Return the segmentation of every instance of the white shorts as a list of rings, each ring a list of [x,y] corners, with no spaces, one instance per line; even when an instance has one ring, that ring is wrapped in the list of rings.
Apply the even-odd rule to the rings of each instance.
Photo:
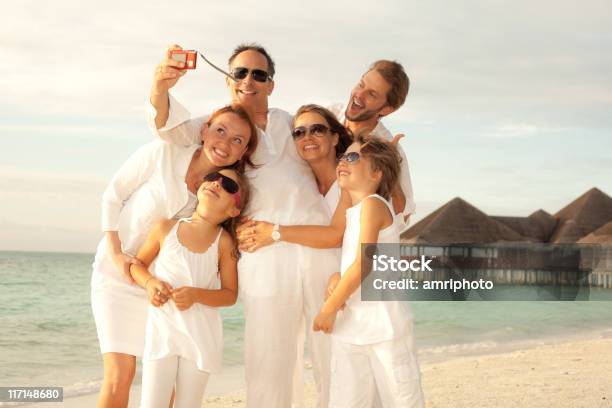
[[[393,340],[367,345],[354,345],[340,341],[332,336],[332,350],[330,400],[329,407],[348,408],[369,408],[373,406],[377,393],[383,407],[419,408],[424,406],[424,400],[421,388],[419,367],[411,334]]]

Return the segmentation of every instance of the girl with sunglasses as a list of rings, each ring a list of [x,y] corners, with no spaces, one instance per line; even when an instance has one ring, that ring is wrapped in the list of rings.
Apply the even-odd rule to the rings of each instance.
[[[401,220],[395,216],[394,210],[389,201],[400,174],[400,156],[396,146],[373,137],[368,140],[358,137],[341,158],[337,168],[339,186],[349,194],[352,206],[346,211],[346,228],[343,239],[342,249],[341,272],[330,279],[327,299],[314,320],[313,330],[332,334],[332,370],[330,392],[330,407],[354,407],[373,406],[378,399],[383,407],[407,407],[416,408],[424,406],[420,380],[420,375],[414,344],[411,313],[407,302],[376,300],[362,301],[359,289],[362,282],[362,244],[378,243],[398,245],[400,238]]]
[[[132,264],[130,269],[132,278],[146,291],[150,303],[143,360],[143,374],[141,407],[167,407],[174,388],[176,389],[174,404],[176,408],[200,408],[209,374],[220,371],[223,351],[222,322],[218,307],[233,305],[236,301],[238,288],[237,263],[239,255],[235,233],[235,225],[237,218],[248,203],[249,191],[245,177],[233,170],[227,169],[206,175],[198,191],[198,204],[190,218],[162,220],[154,226],[136,256],[143,264]],[[156,260],[154,276],[147,268]]]
[[[147,233],[156,222],[162,219],[184,217],[192,214],[197,202],[196,194],[204,176],[212,171],[229,166],[240,168],[252,165],[251,157],[257,145],[257,133],[254,125],[246,111],[239,105],[225,107],[215,112],[201,128],[201,143],[184,147],[159,141],[152,142],[139,149],[117,172],[104,193],[102,204],[102,227],[106,237],[99,243],[93,265],[91,284],[91,302],[104,364],[104,376],[98,403],[99,407],[127,407],[130,388],[136,368],[136,357],[142,356],[144,346],[147,305],[146,293],[134,283],[129,271],[130,265],[142,263],[135,255],[137,250],[144,242]]]

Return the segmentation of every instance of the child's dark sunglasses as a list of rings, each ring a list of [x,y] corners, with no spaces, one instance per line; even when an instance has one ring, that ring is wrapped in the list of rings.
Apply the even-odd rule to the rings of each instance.
[[[326,134],[329,129],[329,127],[322,124],[314,124],[309,127],[301,126],[297,127],[292,130],[292,135],[294,140],[298,140],[305,136],[305,135],[309,133],[314,136],[318,137],[322,137]]]
[[[337,159],[338,161],[339,162],[344,161],[348,163],[353,163],[357,162],[360,158],[360,154],[357,152],[351,152],[343,154]]]
[[[249,68],[241,67],[237,67],[232,70],[232,75],[235,79],[240,80],[244,80],[250,72],[253,79],[258,82],[265,82],[269,79],[272,79],[270,75],[264,70],[256,69],[250,70]]]
[[[240,205],[240,200],[239,187],[238,183],[231,178],[224,175],[218,172],[214,172],[205,176],[203,180],[206,182],[213,182],[221,180],[220,186],[228,193],[234,195],[237,207],[241,206]]]

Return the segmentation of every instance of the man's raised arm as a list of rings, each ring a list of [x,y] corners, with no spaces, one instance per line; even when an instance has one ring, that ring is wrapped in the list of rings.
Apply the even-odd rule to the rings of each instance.
[[[169,94],[170,90],[187,71],[181,69],[185,63],[173,60],[171,56],[173,50],[182,50],[179,45],[170,45],[167,50],[165,58],[156,68],[150,96],[150,103],[147,112],[147,120],[152,132],[165,141],[182,145],[189,145],[200,143],[201,139],[200,134],[201,128],[206,118],[203,117],[192,119],[189,111],[185,108]]]

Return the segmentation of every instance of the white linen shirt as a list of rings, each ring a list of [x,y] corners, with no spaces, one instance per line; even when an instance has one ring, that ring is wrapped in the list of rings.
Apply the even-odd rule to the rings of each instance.
[[[159,220],[173,218],[188,202],[188,190],[184,180],[193,153],[201,146],[196,144],[186,147],[155,140],[139,148],[121,167],[114,176],[104,192],[102,202],[102,219],[101,226],[103,231],[118,231],[123,251],[135,256],[139,248],[144,242],[153,224]]]
[[[258,167],[254,169],[247,166],[245,172],[251,185],[251,198],[246,216],[262,221],[284,225],[326,225],[330,222],[325,204],[321,197],[312,171],[308,165],[298,154],[291,136],[292,115],[282,110],[271,107],[268,112],[268,121],[266,130],[258,129],[258,146],[251,159]],[[149,104],[147,119],[151,130],[163,140],[184,145],[191,145],[201,141],[200,130],[208,117],[197,117],[192,119],[190,113],[173,97],[169,94],[169,116],[166,125],[157,130],[154,121],[156,112],[153,106]],[[282,240],[274,246],[287,245]]]
[[[406,202],[404,210],[400,217],[397,217],[400,222],[400,227],[403,231],[409,224],[404,221],[404,217],[415,213],[416,206],[414,200],[413,190],[411,180],[408,161],[405,152],[399,143],[397,146],[402,159],[401,166],[400,176],[399,180]],[[380,120],[377,125],[371,133],[372,135],[389,141],[393,141],[393,136],[389,130],[384,125]],[[345,106],[341,103],[336,103],[327,108],[336,116],[340,123],[344,123],[345,119]]]

